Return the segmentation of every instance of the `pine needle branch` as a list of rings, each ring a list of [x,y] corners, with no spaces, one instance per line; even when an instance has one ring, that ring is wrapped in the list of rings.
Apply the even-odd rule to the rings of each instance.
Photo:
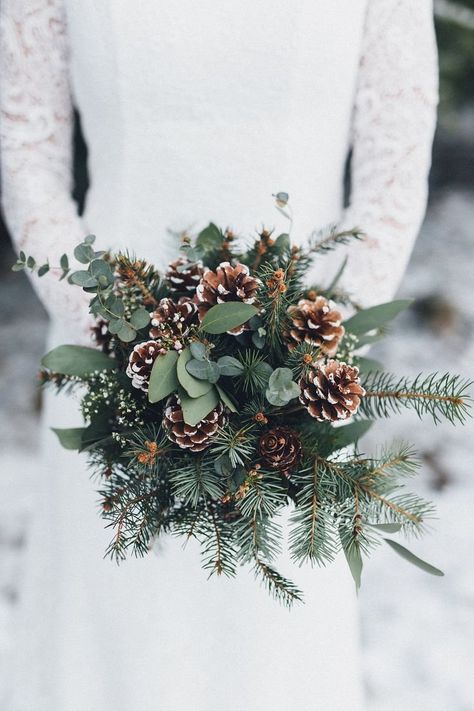
[[[457,375],[444,374],[440,376],[436,373],[427,376],[419,375],[413,379],[406,377],[400,378],[389,373],[370,373],[362,383],[367,393],[362,399],[360,413],[370,417],[388,417],[394,413],[399,413],[403,407],[414,409],[420,418],[426,415],[431,415],[435,423],[440,422],[442,417],[454,424],[458,422],[463,424],[470,413],[470,398],[466,391],[473,384]]]

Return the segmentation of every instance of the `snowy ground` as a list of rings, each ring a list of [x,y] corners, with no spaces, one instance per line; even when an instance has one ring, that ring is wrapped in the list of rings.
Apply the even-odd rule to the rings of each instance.
[[[440,519],[434,522],[432,536],[411,543],[411,548],[446,571],[446,578],[432,578],[405,563],[388,550],[380,549],[367,566],[360,596],[362,617],[363,655],[368,702],[366,711],[472,711],[474,707],[474,681],[472,670],[474,659],[474,604],[471,542],[474,538],[474,517],[470,508],[474,497],[474,425],[458,428],[420,424],[414,417],[402,416],[388,423],[380,423],[365,444],[368,452],[373,443],[394,438],[415,442],[424,459],[418,486],[419,491],[436,502]],[[474,288],[471,227],[474,223],[474,203],[470,192],[455,192],[442,195],[431,208],[401,293],[423,299],[421,308],[399,319],[391,337],[372,354],[383,359],[388,370],[413,373],[423,370],[452,370],[474,377]],[[11,641],[9,625],[21,584],[24,544],[28,531],[29,510],[34,499],[34,462],[37,444],[36,420],[38,405],[34,384],[34,367],[43,348],[45,315],[32,297],[25,303],[23,282],[7,274],[0,287],[2,310],[0,328],[0,672]],[[22,293],[22,310],[15,309],[20,288]]]

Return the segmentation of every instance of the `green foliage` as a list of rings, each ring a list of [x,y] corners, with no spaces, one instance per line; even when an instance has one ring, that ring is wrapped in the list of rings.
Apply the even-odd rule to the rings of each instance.
[[[103,353],[95,349],[81,346],[67,345],[63,345],[55,348],[44,356],[41,361],[41,365],[52,372],[81,378],[97,371],[106,370],[112,370],[118,368],[118,363]]]
[[[453,423],[463,423],[469,415],[470,407],[470,398],[466,395],[471,382],[454,375],[447,373],[441,376],[435,373],[426,376],[421,374],[413,379],[406,377],[399,377],[389,373],[370,373],[362,382],[367,394],[362,398],[360,412],[369,417],[388,417],[394,413],[398,413],[404,408],[413,408],[420,418],[426,415],[430,415],[436,424],[444,418]]]
[[[347,331],[355,335],[363,335],[372,330],[379,329],[385,325],[413,303],[413,300],[399,300],[386,303],[362,310],[344,322],[344,326]]]
[[[258,313],[257,307],[237,301],[230,301],[224,303],[215,305],[209,309],[201,323],[201,328],[208,333],[213,334],[221,334],[232,330],[240,326]]]
[[[174,351],[169,351],[165,354],[157,357],[153,365],[150,377],[148,393],[148,398],[151,403],[159,402],[172,393],[178,388],[179,384],[177,373],[178,352]]]
[[[222,260],[250,265],[250,273],[262,282],[253,306],[236,300],[212,306],[201,321],[191,308],[188,322],[178,314],[160,331],[159,344],[164,351],[150,366],[147,393],[135,387],[126,370],[134,346],[150,338],[150,318],[164,296],[176,302],[185,292],[177,294],[151,265],[127,253],[109,254],[94,251],[92,235],[75,248],[74,257],[82,267],[71,272],[70,259],[63,254],[58,267],[42,264],[20,251],[14,270],[28,269],[42,276],[49,273],[79,286],[90,294],[90,312],[105,323],[100,325],[106,351],[62,345],[44,356],[42,382],[61,389],[81,386],[81,408],[86,427],[54,430],[64,447],[85,452],[98,478],[104,518],[114,533],[107,554],[120,561],[130,552],[142,557],[163,532],[200,543],[203,567],[210,574],[234,576],[239,565],[251,566],[258,581],[287,607],[302,600],[302,592],[276,569],[275,562],[283,544],[279,515],[292,506],[288,546],[294,562],[326,565],[339,554],[344,554],[358,589],[365,558],[384,540],[396,552],[428,573],[441,574],[385,534],[420,535],[433,512],[432,505],[405,489],[407,479],[417,471],[412,451],[404,445],[392,446],[372,457],[353,450],[377,417],[385,417],[411,406],[419,414],[461,422],[469,415],[468,382],[451,375],[401,378],[382,372],[380,363],[357,355],[358,348],[383,336],[386,324],[411,302],[397,301],[361,310],[345,322],[346,332],[335,358],[358,366],[366,393],[354,418],[342,426],[313,419],[296,399],[300,393],[298,381],[313,364],[328,359],[322,350],[304,342],[288,351],[289,306],[307,295],[306,273],[315,258],[362,235],[359,230],[329,231],[312,235],[308,248],[293,247],[286,232],[275,238],[264,229],[249,250],[240,253],[233,236],[210,223],[193,242],[188,236],[181,241],[185,258],[214,269]],[[225,412],[219,431],[210,431],[205,451],[192,451],[196,427],[220,402]],[[176,424],[179,438],[171,427],[162,425],[168,395],[176,394],[185,420]],[[349,304],[351,301],[337,287],[346,259],[325,291],[317,286],[317,292]],[[275,451],[284,451],[280,459],[267,456],[260,437],[273,433]],[[296,458],[285,461],[285,439],[280,428],[289,428]],[[276,194],[277,207],[293,222],[287,193]],[[177,442],[187,435],[189,447],[181,449]],[[326,399],[337,397],[329,387]],[[204,424],[197,437],[206,436]],[[189,269],[190,261],[178,268]]]

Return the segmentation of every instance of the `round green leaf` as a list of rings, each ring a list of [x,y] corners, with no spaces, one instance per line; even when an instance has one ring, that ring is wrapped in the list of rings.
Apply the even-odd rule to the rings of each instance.
[[[150,315],[148,311],[144,308],[140,308],[133,312],[130,318],[130,322],[136,329],[140,329],[146,327],[149,323],[150,319]]]
[[[88,271],[84,270],[80,270],[72,273],[69,278],[69,281],[73,284],[86,288],[96,287],[98,284],[97,279],[91,275]]]
[[[233,377],[241,375],[244,369],[244,367],[240,361],[235,358],[231,356],[223,356],[218,359],[217,364],[219,368],[221,375]]]
[[[128,323],[124,322],[117,334],[118,338],[123,342],[128,343],[134,340],[137,334],[135,329]]]

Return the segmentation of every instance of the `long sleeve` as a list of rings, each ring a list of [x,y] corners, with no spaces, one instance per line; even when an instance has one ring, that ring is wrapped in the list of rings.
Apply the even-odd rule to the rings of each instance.
[[[72,251],[72,247],[82,240],[86,232],[77,213],[75,204],[71,197],[72,165],[72,105],[69,85],[66,31],[61,0],[2,0],[0,7],[0,72],[1,76],[0,102],[2,202],[5,218],[16,248],[34,256],[39,263],[49,258],[51,265],[57,264],[62,253]],[[40,279],[33,276],[34,286],[51,316],[60,321],[62,330],[76,340],[87,341],[89,320],[86,295],[80,290],[48,275]]]
[[[431,0],[369,0],[366,19],[352,125],[352,156],[350,204],[344,218],[345,226],[359,226],[366,234],[364,241],[351,245],[348,250],[349,260],[342,284],[364,306],[392,299],[402,278],[426,209],[431,150],[436,118],[438,91],[437,57]]]

